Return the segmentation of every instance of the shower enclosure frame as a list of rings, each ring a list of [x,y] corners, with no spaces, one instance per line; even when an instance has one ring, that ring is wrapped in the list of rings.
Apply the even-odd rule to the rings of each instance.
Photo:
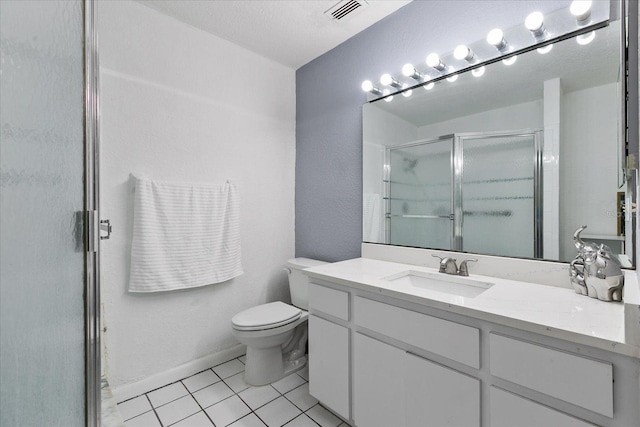
[[[471,132],[448,134],[432,139],[425,139],[386,147],[383,174],[384,189],[383,194],[385,219],[385,243],[389,245],[391,238],[391,221],[392,217],[391,208],[391,150],[398,149],[403,149],[451,140],[450,161],[451,174],[450,205],[450,216],[420,216],[425,219],[449,218],[452,222],[450,245],[450,250],[463,251],[464,238],[463,233],[464,222],[463,205],[463,194],[464,158],[463,141],[496,137],[532,137],[534,144],[533,166],[534,204],[533,239],[534,243],[533,252],[535,258],[543,258],[543,141],[543,131],[538,129],[526,129],[514,131],[482,132]]]
[[[85,258],[85,409],[86,426],[92,427],[101,425],[101,341],[100,318],[100,218],[99,143],[100,139],[99,120],[99,69],[97,23],[97,0],[82,0],[84,11],[84,71],[85,145],[85,203],[83,219],[84,226]]]

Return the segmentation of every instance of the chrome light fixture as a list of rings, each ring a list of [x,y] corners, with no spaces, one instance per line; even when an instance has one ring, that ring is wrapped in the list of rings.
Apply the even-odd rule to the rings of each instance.
[[[575,17],[577,22],[579,26],[583,26],[588,24],[591,13],[592,0],[574,0],[570,6],[570,13]]]
[[[486,39],[488,43],[494,46],[499,52],[504,53],[508,52],[510,49],[508,44],[504,37],[503,30],[496,28],[491,30],[488,34]]]
[[[423,80],[424,76],[416,70],[414,66],[412,64],[408,63],[403,66],[402,70],[402,74],[406,77],[412,78],[413,79],[419,82]]]
[[[512,50],[505,38],[502,29],[496,28],[489,32],[486,39],[488,43],[494,46],[501,54],[505,54]],[[506,65],[511,65],[515,63],[517,59],[517,55],[514,55],[501,61]]]
[[[478,62],[474,52],[470,48],[465,45],[458,45],[454,51],[454,57],[459,60],[464,60],[470,64],[474,64]]]
[[[383,92],[378,88],[374,87],[373,83],[369,80],[366,80],[362,82],[361,87],[364,92],[368,92],[378,96],[383,94]]]
[[[544,15],[540,12],[536,11],[528,15],[525,21],[525,26],[532,34],[532,35],[537,42],[541,42],[548,38],[548,34],[544,25]],[[551,51],[553,47],[553,43],[548,45],[537,49],[538,53],[545,54]]]
[[[447,66],[441,60],[438,54],[436,53],[432,53],[427,56],[426,60],[426,64],[430,67],[431,67],[442,73],[446,71],[447,71]]]
[[[393,78],[390,74],[386,73],[382,75],[380,79],[380,83],[384,86],[391,86],[397,89],[401,89],[403,87],[402,86],[399,81]]]

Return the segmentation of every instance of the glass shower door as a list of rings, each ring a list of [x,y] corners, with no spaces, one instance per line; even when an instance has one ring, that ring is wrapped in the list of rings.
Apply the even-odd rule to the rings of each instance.
[[[431,248],[436,249],[452,249],[453,240],[452,189],[452,160],[453,138],[449,137],[433,141],[424,141],[387,149],[388,175],[386,181],[387,242],[394,245]]]
[[[74,426],[95,425],[94,420],[85,419],[85,261],[82,212],[85,208],[85,177],[84,36],[83,2],[77,0],[0,1],[0,112],[0,366],[0,426]]]
[[[541,218],[536,214],[539,210],[536,194],[538,177],[537,138],[535,133],[528,134],[459,136],[459,142],[462,152],[462,164],[460,190],[462,216],[462,251],[531,258],[542,256],[539,253]]]

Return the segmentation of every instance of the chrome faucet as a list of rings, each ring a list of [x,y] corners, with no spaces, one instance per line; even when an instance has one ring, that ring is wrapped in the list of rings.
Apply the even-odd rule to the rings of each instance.
[[[469,276],[468,268],[467,263],[470,262],[476,262],[479,260],[477,259],[467,259],[462,261],[458,269],[458,273],[456,273],[460,276]]]
[[[456,263],[456,259],[448,257],[443,257],[433,254],[432,256],[440,259],[439,268],[439,272],[447,274],[465,276],[469,276],[467,262],[477,262],[477,259],[467,259],[462,261],[459,268],[457,267]]]
[[[442,273],[455,275],[458,274],[458,269],[456,263],[456,259],[448,257],[441,257],[432,253],[432,256],[440,259],[439,268],[439,272]]]

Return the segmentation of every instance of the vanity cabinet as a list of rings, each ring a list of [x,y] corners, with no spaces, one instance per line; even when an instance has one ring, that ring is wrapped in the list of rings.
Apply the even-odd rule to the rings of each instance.
[[[594,425],[526,399],[493,386],[490,389],[490,401],[491,427],[539,427],[543,426],[564,427],[593,427]]]
[[[404,404],[404,364],[405,352],[392,346],[356,332],[354,340],[353,376],[354,396],[354,417],[358,425],[374,427],[404,426],[405,409]]]
[[[368,332],[355,332],[353,359],[354,397],[354,419],[357,426],[370,427],[407,426],[480,427],[480,381],[400,348],[365,335]],[[413,331],[405,334],[398,333],[388,337],[410,342],[414,337],[427,348],[432,346],[421,338],[438,335],[447,336],[448,327],[463,326],[421,314],[356,297],[354,321],[358,325],[363,324],[369,327],[382,326],[386,322],[393,331],[394,325]],[[434,322],[444,329],[421,329],[425,322]],[[412,315],[417,315],[413,323],[396,321]],[[373,322],[373,308],[383,309],[375,318],[380,320]],[[435,340],[433,347],[440,351],[439,340]],[[395,316],[385,312],[384,308],[391,308]]]
[[[312,277],[309,299],[310,308],[309,333],[310,393],[324,405],[357,427],[481,427],[578,427],[595,426],[618,427],[640,426],[640,360],[606,351],[450,312],[447,307],[435,308],[366,290]]]
[[[348,304],[349,306],[348,294],[342,291],[310,284],[309,293],[309,306],[311,311],[308,322],[309,332],[309,390],[311,394],[337,414],[346,419],[350,419],[350,345],[349,328],[338,323],[342,320],[346,321],[349,317]],[[336,322],[328,320],[319,316],[336,317]]]

